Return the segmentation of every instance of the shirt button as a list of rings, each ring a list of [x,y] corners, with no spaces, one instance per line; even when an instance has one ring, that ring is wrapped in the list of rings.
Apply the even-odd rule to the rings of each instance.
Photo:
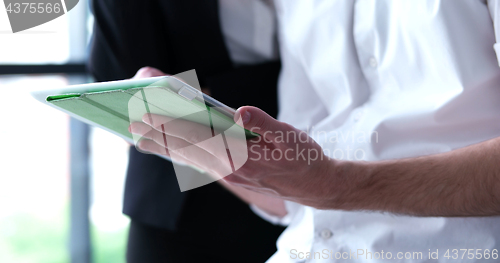
[[[372,68],[376,68],[378,66],[378,62],[377,62],[376,58],[372,57],[371,59],[370,57],[369,63]]]
[[[323,229],[320,234],[321,237],[326,240],[327,239],[331,238],[333,235],[333,233],[328,229]]]

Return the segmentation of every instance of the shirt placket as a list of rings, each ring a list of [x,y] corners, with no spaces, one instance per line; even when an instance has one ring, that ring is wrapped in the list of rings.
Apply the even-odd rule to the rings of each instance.
[[[377,49],[378,45],[375,26],[373,22],[375,18],[375,1],[371,0],[356,0],[353,6],[353,26],[352,31],[355,47],[359,61],[359,65],[371,89],[377,88],[378,72],[380,65],[379,59],[377,55]],[[315,210],[314,214],[315,234],[312,251],[321,251],[326,248],[332,254],[327,262],[335,262],[339,261],[348,262],[351,260],[340,259],[342,260],[335,260],[335,252],[344,252],[345,244],[338,244],[336,236],[336,226],[324,218],[328,217],[328,211]],[[361,123],[367,110],[362,107],[354,110],[351,116],[353,123]]]

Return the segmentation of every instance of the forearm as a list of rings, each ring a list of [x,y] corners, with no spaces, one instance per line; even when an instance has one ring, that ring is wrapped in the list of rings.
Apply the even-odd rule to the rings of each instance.
[[[350,186],[340,188],[342,189],[352,188],[344,192],[344,197],[337,198],[337,204],[341,209],[386,211],[396,213],[423,216],[485,216],[500,215],[500,137],[488,141],[446,153],[415,158],[367,163],[362,164],[358,167],[351,164],[347,164],[349,171],[356,173]]]
[[[227,183],[223,180],[218,180],[223,186],[241,199],[246,203],[255,205],[266,212],[272,215],[276,216],[283,217],[287,215],[287,211],[283,200],[279,198],[269,196],[248,190],[238,186],[231,185]]]

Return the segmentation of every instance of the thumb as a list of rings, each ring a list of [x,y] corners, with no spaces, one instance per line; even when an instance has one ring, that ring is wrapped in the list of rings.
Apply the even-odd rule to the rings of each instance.
[[[257,133],[266,138],[271,139],[275,138],[277,136],[276,132],[279,131],[283,132],[290,129],[289,125],[285,123],[278,121],[263,111],[258,108],[249,106],[245,106],[238,109],[235,116],[234,121],[240,125],[243,124],[244,128],[253,132]]]

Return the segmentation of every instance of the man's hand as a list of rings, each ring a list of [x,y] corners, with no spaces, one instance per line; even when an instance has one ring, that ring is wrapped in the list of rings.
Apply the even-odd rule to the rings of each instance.
[[[340,194],[340,186],[345,185],[345,179],[334,170],[341,167],[339,162],[333,161],[323,154],[321,147],[303,131],[298,130],[290,125],[276,120],[257,108],[247,106],[239,109],[235,119],[236,123],[242,124],[245,128],[262,135],[248,141],[238,142],[236,138],[227,137],[228,145],[245,145],[236,150],[231,149],[232,160],[227,158],[227,152],[225,148],[210,142],[205,131],[208,127],[188,121],[175,120],[170,117],[152,114],[146,114],[143,119],[143,123],[133,123],[130,127],[131,132],[142,136],[147,139],[141,141],[138,146],[142,150],[153,153],[167,155],[176,161],[192,165],[206,171],[230,184],[243,187],[263,194],[293,201],[319,208],[331,208],[331,200]],[[234,169],[234,160],[247,155],[248,159],[244,165],[238,169]]]
[[[224,181],[220,181],[222,185],[234,194],[246,202],[256,205],[267,212],[281,217],[287,214],[283,201],[279,198],[275,198],[250,191],[235,185],[230,185]],[[138,147],[143,150],[158,154],[166,154],[168,149],[164,146],[163,133],[158,132],[151,133],[150,125],[152,124],[151,119],[147,116],[145,116],[146,123],[133,123],[130,127],[131,132],[142,135],[151,140],[142,140]],[[169,75],[155,68],[149,67],[142,67],[132,79],[165,76]],[[178,149],[181,150],[183,146],[187,146],[186,142],[176,138],[173,140],[170,139],[167,141],[172,142],[171,148],[177,145]],[[175,155],[172,159],[200,167],[202,165],[197,165],[193,163],[194,157],[188,161]],[[163,121],[172,120],[164,116],[155,116],[153,123],[159,123],[159,121]],[[175,131],[182,134],[184,130],[179,127],[167,126],[169,127],[168,131]],[[211,91],[207,88],[202,88],[202,92],[209,95]],[[196,130],[197,127],[193,127],[187,126],[188,129],[193,128]],[[186,125],[190,125],[194,123],[186,123]],[[197,129],[198,133],[201,129]]]

